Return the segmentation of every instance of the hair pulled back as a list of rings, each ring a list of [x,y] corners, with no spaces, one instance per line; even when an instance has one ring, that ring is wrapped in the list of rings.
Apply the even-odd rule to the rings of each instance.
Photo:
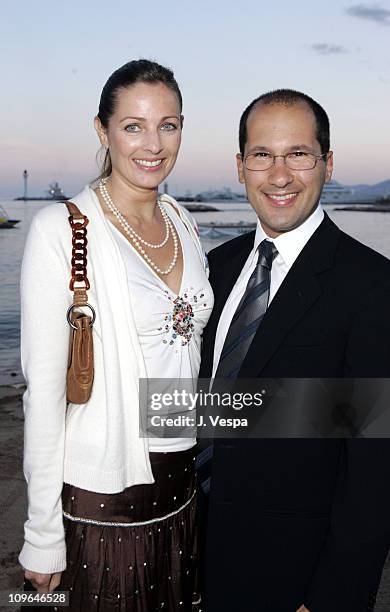
[[[99,110],[97,115],[103,127],[107,129],[110,119],[114,113],[117,101],[118,92],[137,83],[142,83],[155,84],[162,83],[174,92],[177,96],[181,113],[182,107],[182,96],[179,87],[172,70],[157,63],[146,59],[139,59],[130,61],[114,71],[108,79],[103,88],[100,99]],[[102,165],[99,180],[108,177],[112,171],[112,165],[109,151],[107,148]]]

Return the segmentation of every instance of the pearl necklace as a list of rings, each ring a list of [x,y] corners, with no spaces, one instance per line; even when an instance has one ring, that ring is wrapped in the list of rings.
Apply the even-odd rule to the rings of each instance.
[[[164,239],[161,243],[157,244],[149,243],[140,236],[128,222],[113,202],[108,192],[105,182],[107,179],[100,180],[99,186],[100,192],[107,206],[115,216],[120,224],[129,236],[130,232],[140,243],[150,248],[162,248],[167,242],[169,238],[170,228],[170,220],[161,202],[158,201],[158,206],[164,221],[166,231]]]
[[[162,275],[168,275],[176,265],[178,257],[178,239],[172,223],[161,202],[158,201],[158,205],[166,226],[166,234],[162,243],[156,245],[148,242],[138,235],[118,209],[113,202],[109,194],[105,184],[106,179],[100,181],[99,188],[101,194],[107,206],[115,216],[125,232],[132,240],[135,246],[146,261],[156,272]],[[173,258],[169,266],[164,270],[160,269],[150,258],[145,251],[142,245],[152,248],[162,248],[167,242],[171,233],[172,235],[174,250]]]

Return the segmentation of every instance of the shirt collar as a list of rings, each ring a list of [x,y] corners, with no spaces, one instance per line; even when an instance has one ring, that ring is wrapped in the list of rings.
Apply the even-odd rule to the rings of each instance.
[[[275,238],[272,238],[267,235],[262,227],[259,218],[257,222],[253,253],[255,254],[259,245],[264,239],[268,239],[275,244],[279,254],[277,258],[281,257],[284,263],[290,268],[308,241],[321,223],[324,217],[324,213],[322,208],[319,204],[312,214],[298,227],[288,232],[282,234]]]

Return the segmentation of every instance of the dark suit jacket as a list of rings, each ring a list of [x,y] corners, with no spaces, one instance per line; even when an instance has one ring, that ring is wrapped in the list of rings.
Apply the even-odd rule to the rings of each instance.
[[[390,439],[283,439],[233,440],[215,440],[205,560],[205,600],[207,612],[294,612],[303,603],[313,612],[361,612],[372,609],[390,541]],[[390,377],[390,261],[342,232],[326,217],[301,252],[270,305],[239,372],[238,378],[263,377]],[[225,243],[209,253],[210,279],[215,295],[215,306],[204,335],[203,358],[200,376],[211,377],[216,328],[224,305],[253,246],[254,232]]]

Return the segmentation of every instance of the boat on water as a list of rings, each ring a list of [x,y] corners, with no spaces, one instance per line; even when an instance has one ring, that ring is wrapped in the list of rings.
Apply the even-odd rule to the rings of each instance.
[[[63,189],[60,186],[58,182],[54,182],[49,185],[49,188],[47,192],[47,199],[50,200],[57,200],[55,201],[63,200],[67,200],[68,198],[64,193]]]
[[[246,195],[232,192],[230,188],[224,187],[220,190],[212,190],[212,189],[199,193],[195,197],[195,201],[201,202],[222,203],[232,203],[247,202]]]
[[[224,236],[230,236],[234,237],[256,229],[256,222],[249,222],[239,221],[239,222],[221,223],[217,222],[203,223],[199,223],[199,233],[201,237],[214,238],[218,238]]]
[[[199,212],[218,212],[218,208],[211,206],[207,204],[195,203],[189,203],[181,201],[179,201],[188,211],[192,213]]]
[[[331,182],[325,184],[321,196],[321,204],[336,204],[351,203],[354,193],[353,189],[342,184],[334,180],[329,181]]]
[[[0,205],[0,229],[9,229],[13,227],[18,223],[20,222],[20,220],[12,219],[10,218],[4,208]]]
[[[50,186],[46,192],[46,195],[42,196],[35,197],[25,196],[15,198],[15,201],[64,201],[70,199],[64,193],[63,189],[60,186],[58,182],[54,182],[48,185]]]

